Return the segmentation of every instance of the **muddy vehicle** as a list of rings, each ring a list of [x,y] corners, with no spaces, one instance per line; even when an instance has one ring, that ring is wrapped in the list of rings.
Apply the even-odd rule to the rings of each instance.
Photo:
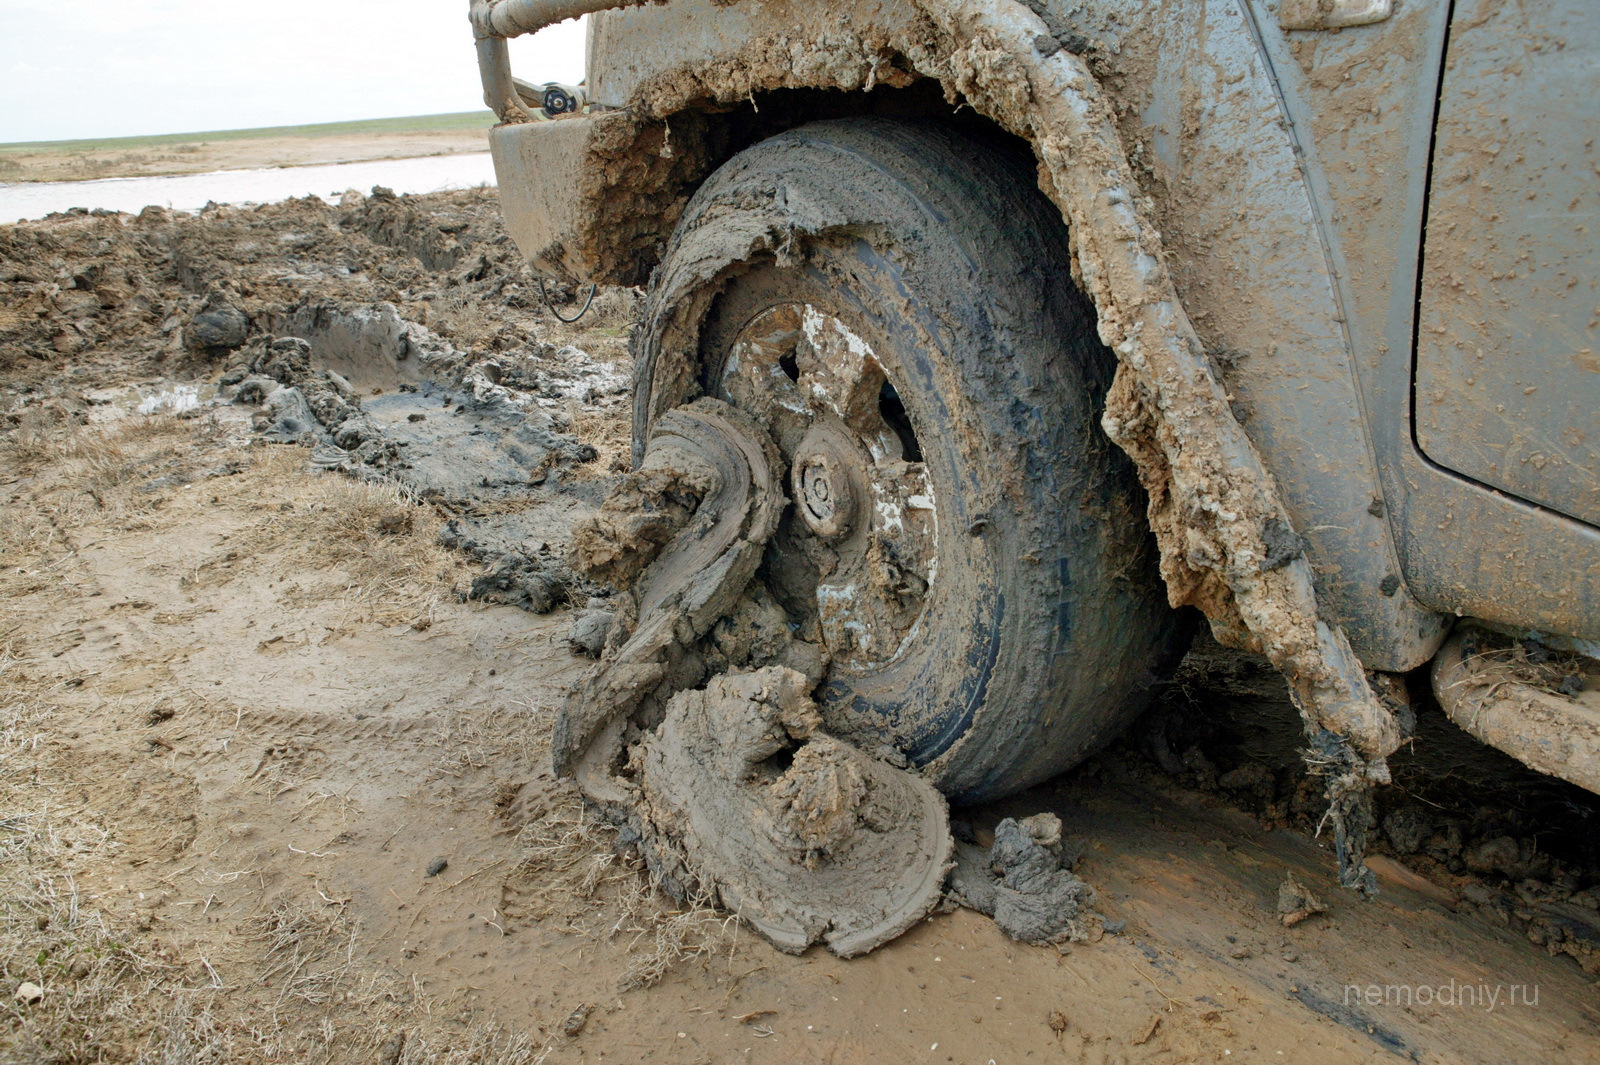
[[[794,795],[795,744],[825,733],[963,804],[1007,794],[1071,767],[1133,720],[1182,648],[1192,607],[1224,644],[1264,654],[1282,673],[1305,720],[1307,757],[1324,778],[1345,884],[1371,887],[1360,858],[1369,798],[1413,720],[1403,676],[1428,665],[1437,700],[1462,728],[1542,771],[1600,791],[1600,293],[1595,269],[1597,26],[1577,0],[1510,5],[1374,0],[1150,4],[1141,0],[673,0],[638,6],[587,0],[474,0],[471,6],[505,220],[538,274],[565,282],[649,286],[636,349],[634,496],[603,531],[619,585],[637,582],[594,679],[569,710],[556,760],[601,801],[676,810],[663,831],[694,834],[694,797],[654,800],[634,738],[709,720],[666,708],[672,692],[700,689],[720,669],[790,668],[809,683],[742,696],[780,708],[739,772]],[[531,122],[538,105],[510,75],[505,39],[590,12],[585,113]],[[760,653],[710,655],[703,641],[754,616],[788,626]],[[809,868],[829,853],[821,843],[790,854]]]

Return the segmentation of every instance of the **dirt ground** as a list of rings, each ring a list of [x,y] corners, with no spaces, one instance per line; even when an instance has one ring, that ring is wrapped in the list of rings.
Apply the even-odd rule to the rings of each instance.
[[[136,147],[48,147],[9,150],[0,154],[0,181],[67,181],[200,173],[228,170],[343,163],[487,151],[486,131],[479,129],[377,131],[323,136],[305,134],[156,144]]]
[[[626,465],[629,292],[608,292],[576,327],[551,318],[499,229],[492,193],[168,213],[67,217],[0,229],[0,1040],[3,1062],[956,1062],[1600,1062],[1594,799],[1481,754],[1422,700],[1416,750],[1386,802],[1376,901],[1341,892],[1294,749],[1293,711],[1272,671],[1204,644],[1129,740],[1054,783],[963,816],[981,838],[1004,816],[1058,813],[1107,933],[1064,949],[1015,944],[982,915],[953,908],[862,959],[780,955],[722,913],[672,902],[548,767],[555,708],[592,665],[566,638],[588,592],[545,565],[543,601],[513,582],[490,587],[463,530],[524,529],[552,558]],[[337,330],[380,304],[415,326],[412,359],[350,377],[360,406],[385,433],[479,416],[471,396],[510,403],[548,431],[537,474],[500,487],[418,488],[427,464],[380,448],[326,473],[327,442],[267,443],[261,410],[222,382],[270,335],[311,324],[312,357],[333,363]],[[1279,898],[1290,877],[1326,907],[1289,926]],[[387,423],[384,404],[403,394],[412,405]],[[249,325],[225,338],[229,308]]]

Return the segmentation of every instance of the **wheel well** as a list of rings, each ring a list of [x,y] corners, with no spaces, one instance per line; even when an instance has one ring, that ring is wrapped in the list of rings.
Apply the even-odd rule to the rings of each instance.
[[[987,138],[1004,139],[1027,151],[1027,142],[1009,133],[993,121],[975,112],[959,95],[954,102],[947,100],[944,87],[932,78],[920,78],[903,88],[880,85],[866,91],[802,88],[783,88],[755,93],[750,100],[730,109],[711,104],[689,107],[704,116],[713,139],[713,169],[748,146],[791,128],[824,119],[866,116],[913,119],[939,119]]]
[[[946,88],[936,79],[923,77],[902,88],[882,85],[864,91],[811,88],[781,88],[753,93],[747,100],[731,107],[708,100],[690,102],[685,108],[665,118],[670,128],[696,138],[706,152],[696,177],[676,191],[679,210],[713,171],[745,149],[789,129],[820,120],[865,116],[942,121],[1000,149],[1033,156],[1031,144],[974,110],[959,94],[949,100]],[[651,267],[662,249],[657,247],[651,257]]]

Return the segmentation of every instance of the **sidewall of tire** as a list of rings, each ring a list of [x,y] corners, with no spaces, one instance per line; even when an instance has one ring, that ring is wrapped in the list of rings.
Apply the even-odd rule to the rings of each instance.
[[[908,755],[955,802],[994,798],[1064,770],[1107,740],[1144,705],[1175,628],[1160,588],[1133,468],[1098,430],[1098,413],[1114,362],[1095,337],[1093,311],[1071,283],[1066,233],[1059,216],[1033,186],[1026,159],[937,125],[854,119],[804,126],[752,147],[711,176],[687,208],[653,285],[639,344],[635,433],[642,440],[658,413],[718,387],[727,340],[742,322],[725,320],[728,305],[760,305],[752,284],[806,295],[865,336],[900,394],[924,450],[937,505],[939,573],[908,653],[875,675],[832,677],[816,693],[832,726],[862,744],[888,740]]]

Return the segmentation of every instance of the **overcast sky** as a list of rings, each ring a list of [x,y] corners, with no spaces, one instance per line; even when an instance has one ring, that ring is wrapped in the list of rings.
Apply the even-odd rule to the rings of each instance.
[[[0,0],[0,143],[202,131],[465,111],[483,107],[465,0],[60,0]],[[524,80],[575,82],[583,77],[583,31],[581,19],[511,43],[514,71]]]

